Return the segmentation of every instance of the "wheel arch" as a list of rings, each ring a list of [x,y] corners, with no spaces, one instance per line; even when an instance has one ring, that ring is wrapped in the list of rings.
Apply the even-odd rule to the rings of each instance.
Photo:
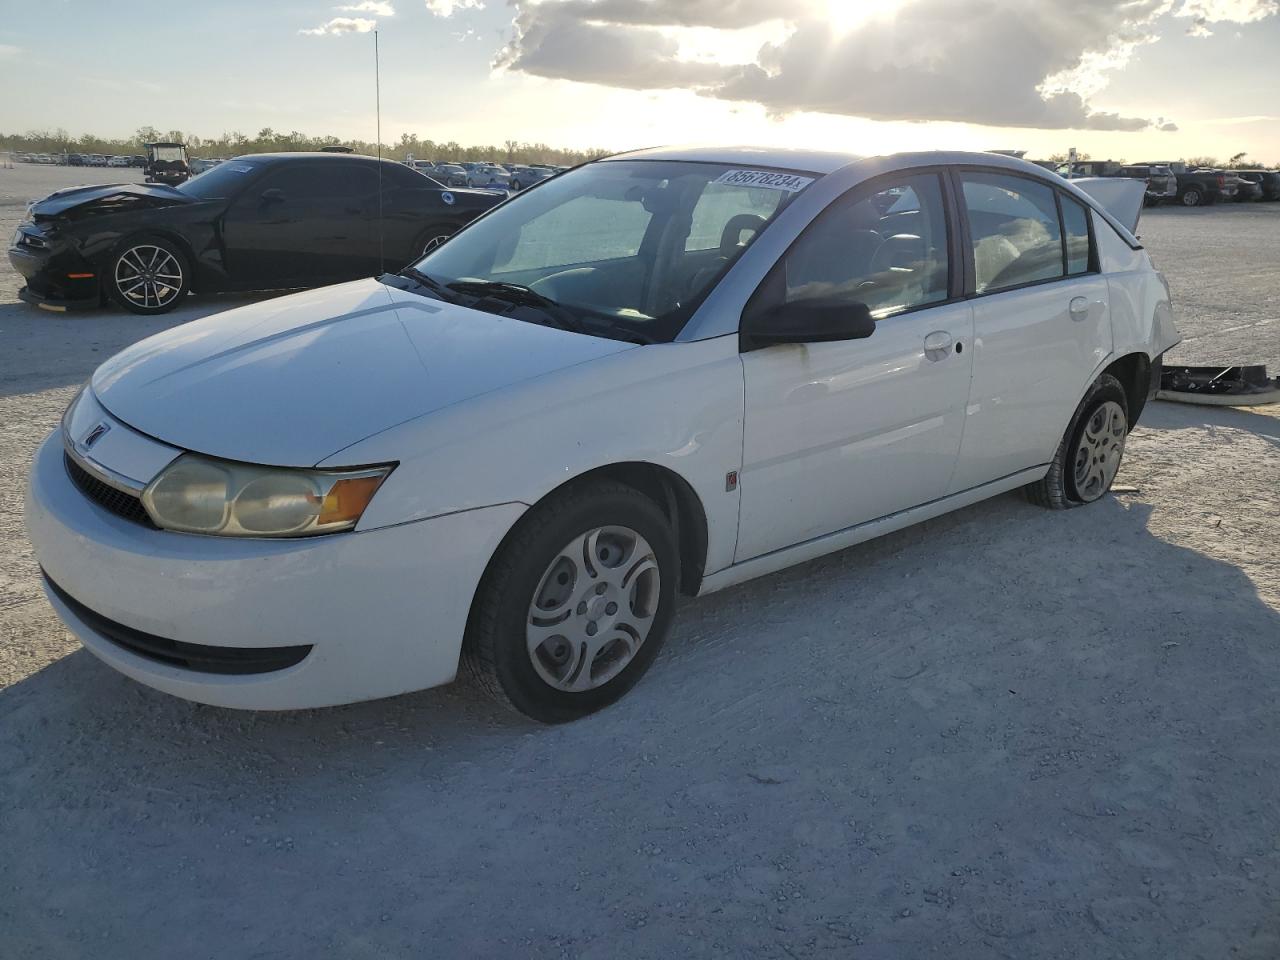
[[[1120,357],[1110,362],[1101,372],[1115,377],[1125,389],[1130,430],[1136,425],[1147,401],[1151,374],[1151,361],[1145,352],[1136,351]]]
[[[622,461],[599,466],[580,473],[549,490],[529,507],[521,519],[530,515],[541,504],[571,487],[588,484],[594,480],[609,480],[632,487],[655,503],[672,522],[680,557],[679,592],[689,596],[696,595],[701,585],[708,553],[708,520],[701,499],[689,482],[668,467],[646,461]],[[490,565],[521,525],[518,519],[507,532],[489,560]]]
[[[123,232],[99,254],[97,265],[104,291],[107,280],[107,271],[119,250],[125,245],[135,240],[150,237],[156,237],[174,244],[186,259],[190,274],[188,289],[194,291],[201,290],[201,285],[197,283],[200,273],[193,249],[188,239],[179,232],[161,227],[147,226]]]

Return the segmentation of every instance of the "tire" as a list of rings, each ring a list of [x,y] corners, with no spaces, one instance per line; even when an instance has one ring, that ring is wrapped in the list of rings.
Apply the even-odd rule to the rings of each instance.
[[[509,183],[509,188],[514,192],[519,192],[521,189],[521,184],[518,179],[514,179]]]
[[[1130,427],[1126,394],[1119,380],[1109,374],[1102,374],[1090,387],[1077,409],[1044,478],[1023,488],[1030,503],[1050,509],[1068,509],[1095,502],[1109,490],[1120,467],[1124,446]]]
[[[103,282],[108,297],[120,306],[134,314],[153,315],[166,313],[182,302],[190,288],[191,270],[187,257],[177,245],[165,238],[152,235],[137,235],[122,241],[113,252],[106,265]]]
[[[602,709],[623,696],[647,671],[669,632],[679,574],[679,558],[671,526],[660,507],[634,488],[615,482],[590,482],[567,487],[530,511],[510,533],[489,564],[474,598],[462,651],[461,670],[497,701],[543,724],[572,721]],[[627,550],[628,535],[639,538]],[[597,546],[603,561],[595,565]],[[594,532],[597,539],[582,540]]]
[[[1180,198],[1181,205],[1188,207],[1194,207],[1202,205],[1204,201],[1204,196],[1200,189],[1195,187],[1189,187],[1183,193]]]

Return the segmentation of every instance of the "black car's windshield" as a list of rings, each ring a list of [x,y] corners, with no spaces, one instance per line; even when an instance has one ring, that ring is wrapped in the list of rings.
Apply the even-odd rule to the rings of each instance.
[[[581,330],[648,342],[673,340],[708,291],[771,219],[817,177],[806,173],[683,161],[618,160],[590,164],[550,180],[503,205],[418,261],[415,268],[449,289],[472,292],[484,290],[494,298],[522,287],[575,317]]]
[[[195,198],[204,200],[229,198],[235,194],[248,176],[255,172],[259,165],[252,162],[240,160],[231,160],[222,163],[178,185],[176,189]]]

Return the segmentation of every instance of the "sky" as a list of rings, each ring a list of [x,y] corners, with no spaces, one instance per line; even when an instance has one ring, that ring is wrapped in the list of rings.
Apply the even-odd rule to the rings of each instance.
[[[251,135],[263,127],[374,140],[373,29],[381,47],[382,139],[393,143],[403,131],[438,141],[499,144],[510,139],[569,147],[623,149],[659,144],[702,142],[826,147],[864,154],[906,149],[1023,149],[1041,157],[1075,147],[1094,156],[1137,161],[1246,153],[1255,160],[1280,165],[1280,0],[513,0],[203,0],[0,0],[0,133],[52,128],[122,137],[145,125],[210,136],[235,129]]]

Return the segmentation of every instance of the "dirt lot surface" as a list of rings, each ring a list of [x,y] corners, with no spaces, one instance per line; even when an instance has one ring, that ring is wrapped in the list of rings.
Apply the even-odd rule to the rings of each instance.
[[[141,687],[101,665],[66,634],[41,596],[19,516],[29,458],[80,382],[109,354],[146,334],[227,305],[201,298],[167,319],[138,319],[111,310],[59,317],[13,303],[17,279],[0,270],[0,949],[5,958],[583,957],[1110,958],[1280,957],[1280,723],[1280,421],[1274,412],[1153,404],[1133,435],[1118,482],[1140,488],[1077,511],[1050,514],[1009,495],[683,607],[671,640],[648,678],[616,708],[565,728],[538,728],[501,712],[464,685],[351,707],[282,715],[241,713],[193,705]],[[1178,360],[1261,360],[1280,370],[1280,205],[1148,212],[1141,232],[1172,285],[1185,341]],[[100,171],[0,169],[0,226],[11,230],[28,198]]]

